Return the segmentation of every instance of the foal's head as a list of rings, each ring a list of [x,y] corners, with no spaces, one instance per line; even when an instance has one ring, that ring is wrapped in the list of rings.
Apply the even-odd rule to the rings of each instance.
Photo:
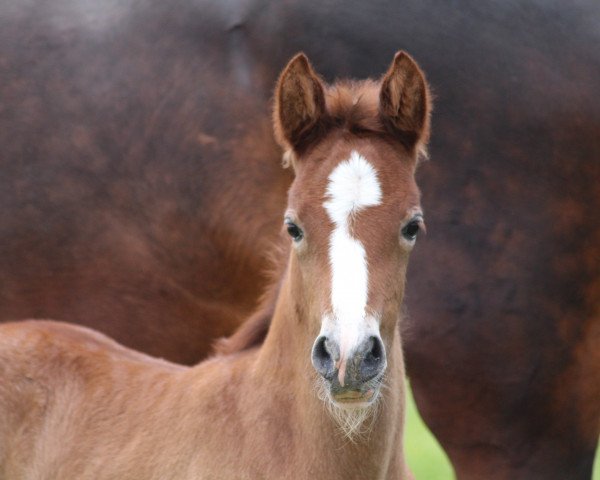
[[[424,224],[419,192],[414,177],[419,155],[428,139],[430,104],[427,84],[419,68],[410,56],[402,52],[397,54],[387,73],[380,82],[340,83],[327,87],[315,73],[304,55],[300,54],[293,58],[282,73],[277,86],[274,118],[277,137],[286,151],[285,158],[292,164],[296,176],[291,188],[284,221],[293,246],[290,264],[291,286],[296,309],[314,338],[311,359],[332,404],[345,409],[365,409],[377,399],[399,318],[408,257]]]

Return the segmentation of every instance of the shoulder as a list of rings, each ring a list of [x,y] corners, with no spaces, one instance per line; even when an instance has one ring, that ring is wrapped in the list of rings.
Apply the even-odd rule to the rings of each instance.
[[[10,362],[37,364],[45,369],[57,364],[62,368],[83,368],[87,365],[91,366],[109,362],[148,364],[175,371],[184,367],[159,359],[154,358],[121,345],[100,332],[82,326],[50,320],[24,320],[22,321],[0,324],[0,364]]]

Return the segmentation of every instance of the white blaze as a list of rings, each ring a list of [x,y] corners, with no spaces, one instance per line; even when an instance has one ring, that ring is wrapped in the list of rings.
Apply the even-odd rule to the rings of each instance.
[[[365,251],[361,242],[351,236],[349,226],[351,217],[362,209],[380,204],[382,194],[376,171],[370,163],[356,151],[352,151],[349,159],[339,164],[330,174],[326,194],[326,200],[323,205],[335,226],[330,238],[329,253],[332,275],[331,300],[333,319],[328,316],[324,320],[322,330],[336,330],[340,347],[340,372],[342,385],[345,368],[345,356],[361,338],[368,326],[366,322],[375,320],[366,318],[366,310],[368,291],[368,268]]]

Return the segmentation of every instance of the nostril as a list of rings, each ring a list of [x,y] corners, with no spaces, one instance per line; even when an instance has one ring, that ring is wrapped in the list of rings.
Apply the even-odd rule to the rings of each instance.
[[[366,359],[374,363],[377,363],[381,361],[383,354],[383,346],[381,341],[379,338],[372,336],[369,340],[369,346],[367,352]]]
[[[322,359],[326,359],[326,358],[330,357],[326,347],[326,341],[327,341],[326,337],[322,336],[316,341],[314,349],[314,355]]]
[[[361,367],[361,376],[364,382],[380,374],[383,368],[385,368],[385,352],[383,344],[380,338],[373,336],[369,338],[369,339],[365,347],[363,360]]]
[[[316,341],[313,347],[312,356],[312,361],[313,365],[317,371],[319,373],[326,378],[331,379],[335,374],[334,361],[335,349],[327,337],[321,336]]]

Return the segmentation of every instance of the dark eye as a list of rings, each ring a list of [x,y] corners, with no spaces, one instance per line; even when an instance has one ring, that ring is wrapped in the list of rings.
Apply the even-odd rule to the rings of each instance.
[[[290,221],[286,220],[285,224],[286,224],[287,231],[294,241],[300,241],[303,237],[303,232],[297,225]]]
[[[402,230],[402,234],[407,240],[411,241],[415,240],[420,229],[420,222],[417,220],[411,220]]]

